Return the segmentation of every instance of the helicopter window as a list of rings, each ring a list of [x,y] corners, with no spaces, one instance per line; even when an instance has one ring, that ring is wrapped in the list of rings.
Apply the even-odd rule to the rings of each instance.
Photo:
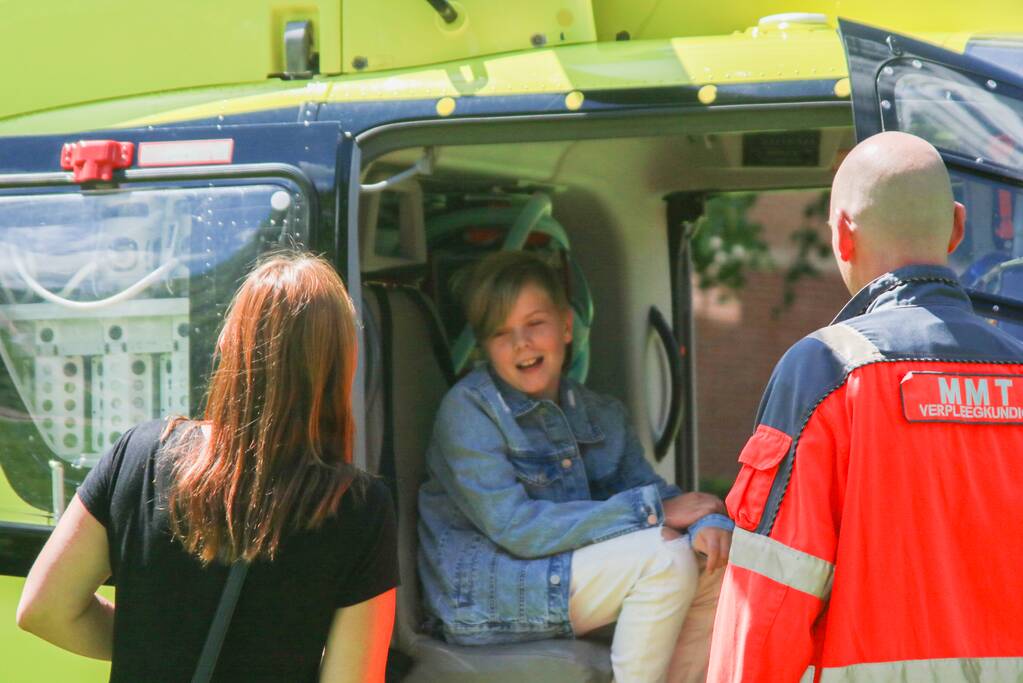
[[[1023,190],[1004,183],[952,171],[954,196],[967,207],[966,234],[962,243],[952,255],[950,261],[965,286],[976,290],[1017,300],[1023,304]],[[1023,325],[1001,320],[998,325],[1023,338]]]
[[[887,129],[897,129],[923,137],[949,156],[956,199],[965,205],[968,211],[965,238],[951,258],[951,264],[967,288],[1023,301],[1023,192],[1014,185],[955,170],[955,157],[996,170],[1001,175],[1020,177],[1019,169],[1023,167],[1023,94],[1012,85],[915,58],[901,58],[888,63],[878,75],[881,115]],[[1023,325],[1005,320],[995,323],[1022,338]]]
[[[307,205],[299,191],[285,183],[263,181],[259,184],[166,188],[0,197],[0,423],[0,464],[23,501],[47,511],[55,504],[52,483],[54,467],[65,470],[68,493],[125,430],[138,422],[172,414],[192,415],[198,408],[221,316],[238,283],[255,258],[285,235],[304,232]]]
[[[917,59],[902,59],[885,66],[878,77],[881,112],[886,129],[897,129],[923,137],[940,149],[978,163],[998,166],[1016,173],[1023,165],[1023,95],[1007,84],[981,78]]]

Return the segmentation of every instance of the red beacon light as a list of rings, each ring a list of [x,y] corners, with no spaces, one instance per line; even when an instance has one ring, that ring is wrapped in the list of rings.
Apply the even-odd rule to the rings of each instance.
[[[99,181],[111,181],[113,170],[127,168],[132,164],[134,153],[134,143],[109,140],[84,140],[73,143],[68,143],[63,146],[61,153],[61,168],[73,171],[73,179],[75,183],[83,183]]]

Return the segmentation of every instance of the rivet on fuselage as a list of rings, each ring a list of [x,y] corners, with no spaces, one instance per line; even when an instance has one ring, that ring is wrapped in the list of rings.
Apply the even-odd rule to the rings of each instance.
[[[436,104],[436,112],[439,116],[446,117],[451,115],[456,110],[456,102],[454,98],[447,96],[439,99]]]
[[[716,101],[717,95],[717,87],[712,84],[708,84],[701,87],[698,92],[698,99],[702,104],[709,105]]]

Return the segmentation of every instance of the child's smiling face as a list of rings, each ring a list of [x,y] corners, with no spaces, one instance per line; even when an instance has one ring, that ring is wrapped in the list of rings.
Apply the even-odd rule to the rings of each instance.
[[[506,319],[482,345],[492,366],[500,377],[511,386],[533,398],[557,401],[559,385],[566,346],[572,339],[572,315],[570,310],[563,311],[557,308],[546,291],[534,283],[526,283],[519,293]]]

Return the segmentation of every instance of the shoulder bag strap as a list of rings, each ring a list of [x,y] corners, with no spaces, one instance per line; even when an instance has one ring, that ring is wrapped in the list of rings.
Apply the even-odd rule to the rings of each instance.
[[[248,570],[248,563],[239,559],[232,566],[228,576],[215,614],[196,668],[191,683],[207,683],[211,679],[243,584]]]

